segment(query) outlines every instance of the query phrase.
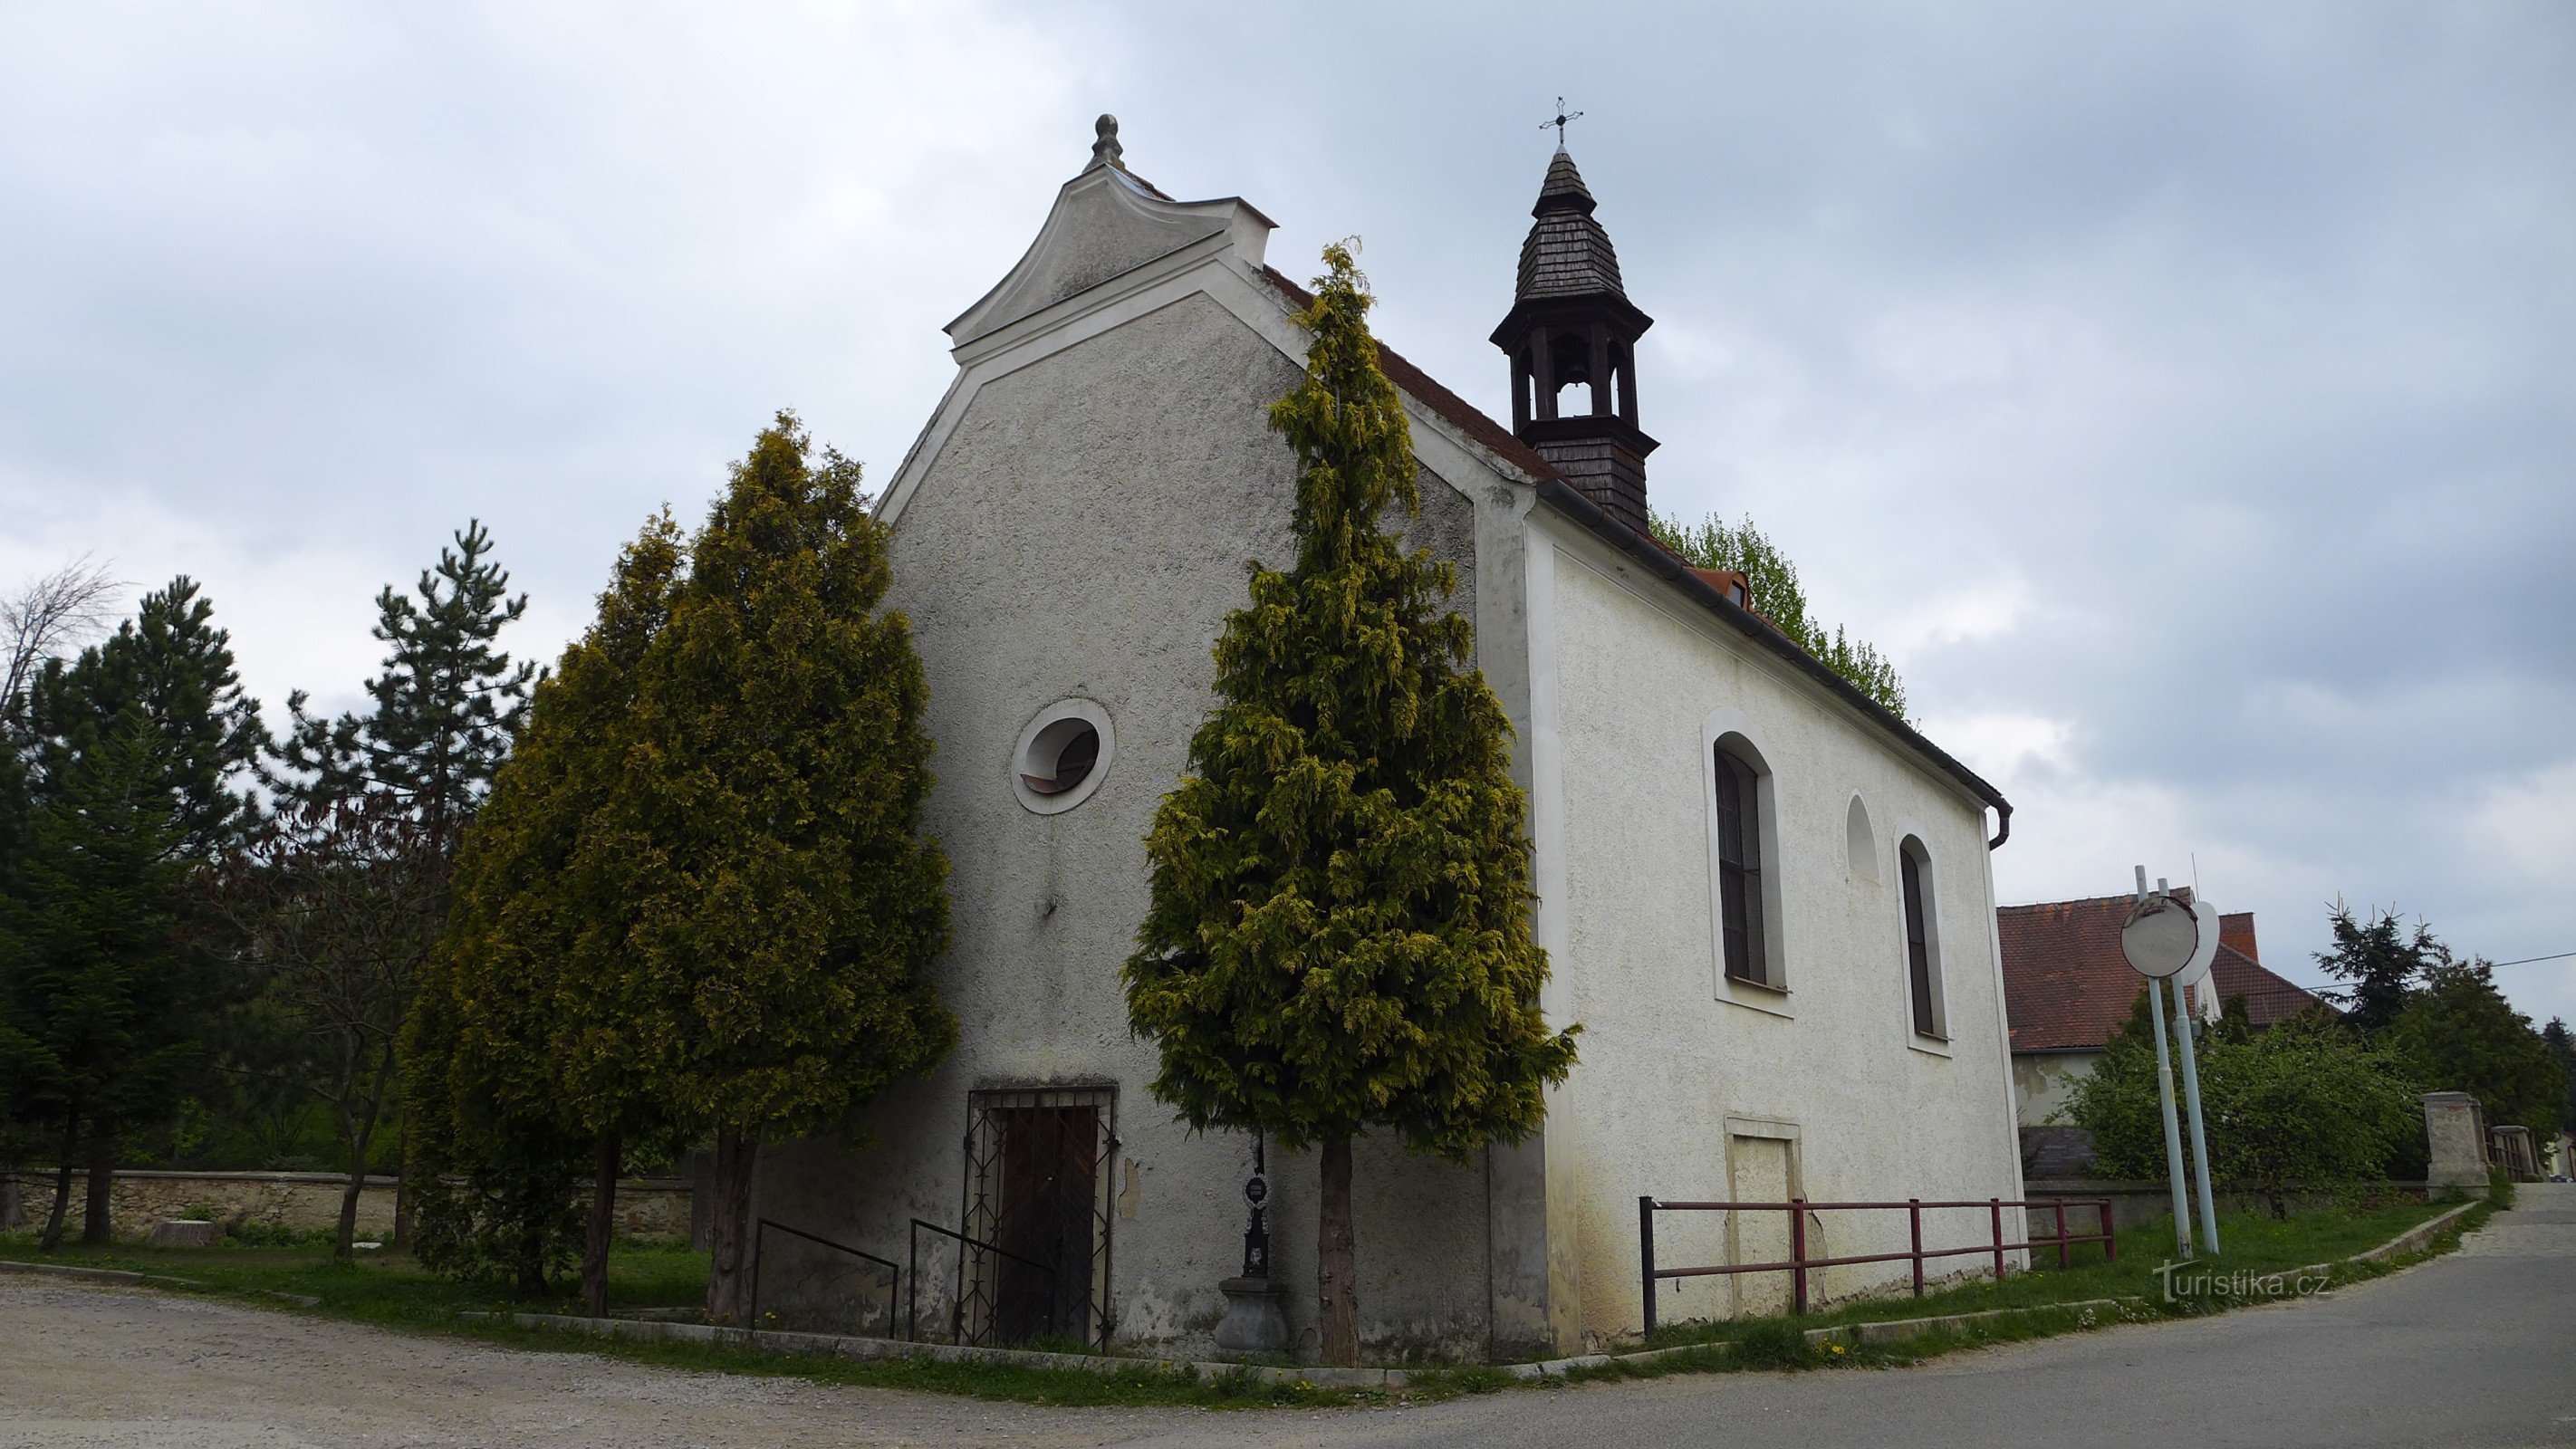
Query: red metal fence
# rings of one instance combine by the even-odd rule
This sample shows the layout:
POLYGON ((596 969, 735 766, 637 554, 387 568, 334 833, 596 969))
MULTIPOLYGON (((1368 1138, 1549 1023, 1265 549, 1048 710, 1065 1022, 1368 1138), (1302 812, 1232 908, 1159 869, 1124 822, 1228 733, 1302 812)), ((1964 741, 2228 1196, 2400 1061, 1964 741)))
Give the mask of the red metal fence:
POLYGON ((1910 1260, 1914 1295, 1924 1292, 1926 1259, 1966 1255, 1991 1255, 1997 1280, 2003 1278, 2006 1253, 2055 1245, 2061 1267, 2070 1266, 2073 1246, 2100 1242, 2106 1261, 2117 1259, 2111 1199, 1988 1200, 1875 1202, 1729 1202, 1663 1201, 1645 1195, 1639 1198, 1641 1274, 1645 1334, 1652 1335, 1656 1325, 1655 1284, 1662 1279, 1785 1271, 1792 1275, 1794 1310, 1802 1315, 1808 1308, 1808 1273, 1823 1267, 1910 1260), (1655 1215, 1660 1212, 1787 1212, 1792 1256, 1785 1262, 1658 1268, 1655 1255, 1655 1215), (1809 1258, 1806 1252, 1807 1216, 1815 1211, 1899 1210, 1908 1213, 1911 1247, 1903 1252, 1809 1258), (1947 1209, 1986 1209, 1990 1231, 1989 1243, 1927 1251, 1923 1245, 1923 1213, 1947 1209), (2053 1213, 2055 1235, 2036 1239, 2026 1231, 2024 1242, 2006 1242, 2003 1232, 2003 1212, 2006 1208, 2053 1213), (2066 1215, 2068 1207, 2091 1208, 2097 1213, 2097 1232, 2070 1236, 2066 1215))

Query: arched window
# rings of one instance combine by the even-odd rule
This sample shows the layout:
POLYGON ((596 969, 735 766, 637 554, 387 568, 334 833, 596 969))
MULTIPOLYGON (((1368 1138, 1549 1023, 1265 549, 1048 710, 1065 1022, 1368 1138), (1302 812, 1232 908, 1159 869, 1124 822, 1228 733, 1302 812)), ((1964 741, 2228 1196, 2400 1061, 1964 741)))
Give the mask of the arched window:
POLYGON ((1725 975, 1731 979, 1769 985, 1765 933, 1759 778, 1751 766, 1720 743, 1715 750, 1720 917, 1725 975))
POLYGON ((1920 1036, 1946 1040, 1939 989, 1937 937, 1933 923, 1928 858, 1918 838, 1908 836, 1899 849, 1903 917, 1913 1030, 1920 1036))

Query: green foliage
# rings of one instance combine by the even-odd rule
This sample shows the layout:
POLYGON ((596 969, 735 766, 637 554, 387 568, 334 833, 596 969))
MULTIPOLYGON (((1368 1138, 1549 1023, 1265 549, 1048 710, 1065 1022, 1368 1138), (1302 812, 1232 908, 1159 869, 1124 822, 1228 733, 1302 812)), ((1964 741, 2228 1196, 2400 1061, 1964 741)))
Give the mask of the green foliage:
POLYGON ((1745 577, 1752 609, 1869 698, 1903 719, 1907 702, 1903 683, 1891 663, 1871 644, 1849 637, 1841 625, 1830 630, 1811 617, 1796 567, 1747 517, 1731 526, 1713 513, 1695 525, 1671 515, 1654 514, 1649 527, 1656 540, 1697 568, 1737 572, 1745 577))
POLYGON ((2329 913, 2334 946, 2314 957, 2324 972, 2350 984, 2341 995, 2346 1021, 2361 1032, 2374 1036, 2390 1027, 2404 1008, 2410 995, 2433 967, 2448 960, 2448 952, 2420 919, 2410 931, 2401 926, 2394 909, 2360 919, 2339 899, 2329 913))
MULTIPOLYGON (((2196 1046, 2206 1129, 2215 1181, 2270 1194, 2278 1211, 2293 1184, 2329 1188, 2384 1178, 2422 1129, 2417 1090, 2399 1063, 2330 1019, 2303 1014, 2258 1033, 2223 1027, 2208 1033, 2196 1046)), ((2094 1073, 2076 1081, 2066 1116, 2092 1133, 2099 1170, 2112 1177, 2162 1179, 2167 1170, 2155 1057, 2152 1044, 2125 1030, 2110 1043, 2094 1073)), ((2171 1066, 2181 1081, 2178 1050, 2171 1066)))
POLYGON ((1215 649, 1218 705, 1191 740, 1189 773, 1161 804, 1148 839, 1152 902, 1124 973, 1132 1025, 1160 1052, 1153 1092, 1197 1128, 1261 1129, 1298 1148, 1389 1126, 1413 1146, 1455 1158, 1540 1124, 1544 1086, 1562 1080, 1576 1059, 1572 1031, 1550 1032, 1537 1005, 1547 959, 1532 938, 1523 797, 1508 775, 1510 724, 1470 657, 1470 624, 1444 608, 1453 570, 1423 550, 1407 556, 1383 525, 1389 510, 1417 511, 1416 474, 1405 417, 1364 322, 1370 300, 1345 248, 1329 247, 1317 302, 1300 320, 1314 337, 1303 381, 1270 414, 1300 460, 1293 568, 1250 567, 1250 604, 1229 614, 1215 649))
POLYGON ((131 703, 106 729, 86 731, 81 751, 56 765, 47 798, 32 813, 13 891, 0 900, 0 1078, 21 1151, 41 1146, 56 1162, 73 1160, 85 1141, 163 1119, 172 1111, 184 1072, 198 1057, 191 1026, 202 993, 183 939, 184 868, 177 854, 182 832, 179 804, 165 787, 171 771, 163 734, 131 703))
POLYGON ((227 636, 193 582, 184 577, 142 599, 135 617, 75 659, 45 661, 6 733, 8 765, 0 774, 0 965, 0 1150, 25 1151, 35 1137, 62 1161, 82 1146, 94 1170, 111 1165, 121 1145, 174 1121, 198 1064, 204 1017, 228 984, 228 961, 212 947, 202 909, 187 893, 188 866, 235 839, 253 812, 236 782, 265 740, 255 704, 239 689, 227 636))
POLYGON ((636 669, 629 764, 582 843, 585 925, 617 943, 599 957, 576 1074, 612 1097, 629 1063, 669 1124, 686 1135, 794 1136, 835 1127, 891 1081, 930 1069, 955 1042, 956 1021, 938 1000, 930 971, 949 934, 945 854, 919 831, 932 745, 921 719, 928 692, 904 615, 880 607, 889 579, 884 529, 866 512, 858 465, 829 450, 811 467, 807 435, 784 412, 758 439, 690 547, 689 572, 636 669))
POLYGON ((2463 1090, 2478 1098, 2490 1125, 2519 1124, 2543 1141, 2560 1128, 2568 1091, 2565 1057, 2495 989, 2487 962, 2439 962, 2428 967, 2385 1035, 2391 1051, 2428 1090, 2463 1090))
POLYGON ((183 575, 141 601, 136 614, 107 639, 69 662, 52 660, 37 674, 29 705, 33 767, 30 792, 39 801, 60 791, 88 752, 130 717, 140 719, 153 737, 148 749, 151 775, 143 784, 167 800, 176 834, 173 850, 200 859, 232 840, 253 815, 246 792, 237 788, 268 739, 255 702, 240 690, 227 631, 212 625, 212 607, 192 580, 183 575))
POLYGON ((2560 1121, 2562 1130, 2576 1131, 2576 1037, 2561 1019, 2554 1018, 2542 1029, 2541 1036, 2559 1063, 2563 1088, 2561 1096, 2560 1121))
POLYGON ((377 789, 395 792, 436 828, 446 829, 470 815, 510 746, 534 669, 495 647, 500 630, 524 615, 527 597, 508 598, 508 574, 489 558, 490 532, 473 520, 416 583, 417 601, 388 586, 379 593, 374 637, 390 646, 380 674, 365 683, 374 708, 327 722, 307 715, 300 691, 289 700, 295 724, 278 758, 327 798, 377 789))
POLYGON ((599 1047, 598 1038, 623 1039, 599 1018, 599 986, 616 978, 618 880, 585 832, 614 789, 625 762, 637 667, 667 617, 680 569, 678 531, 665 513, 624 550, 593 625, 567 649, 554 674, 538 683, 518 750, 496 770, 490 792, 466 834, 455 881, 452 922, 409 1022, 405 1047, 423 1164, 464 1179, 423 1189, 418 1254, 436 1272, 537 1284, 572 1260, 579 1242, 571 1185, 586 1170, 596 1133, 642 1113, 631 1089, 603 1103, 600 1061, 632 1073, 636 1055, 599 1047))
MULTIPOLYGON (((444 919, 449 853, 448 833, 388 789, 363 788, 349 795, 288 800, 219 863, 209 892, 234 928, 238 960, 256 984, 246 1010, 260 1015, 279 1049, 279 1069, 331 1110, 337 1128, 338 1164, 353 1180, 366 1174, 387 1112, 396 1105, 397 1044, 419 973, 444 919)), ((345 1254, 354 1235, 354 1198, 345 1201, 339 1248, 345 1254)))

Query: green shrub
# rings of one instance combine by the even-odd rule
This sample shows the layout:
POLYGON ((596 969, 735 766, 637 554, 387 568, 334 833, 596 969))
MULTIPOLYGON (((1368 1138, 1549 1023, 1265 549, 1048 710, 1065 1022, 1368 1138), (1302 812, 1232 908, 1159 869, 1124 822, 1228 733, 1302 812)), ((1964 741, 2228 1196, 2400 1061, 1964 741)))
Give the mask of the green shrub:
MULTIPOLYGON (((2287 1214, 2287 1194, 2294 1186, 2332 1190, 2384 1178, 2404 1160, 2423 1127, 2417 1091, 2398 1062, 2327 1016, 2300 1016, 2257 1033, 2231 1021, 2210 1032, 2197 1049, 2206 1131, 2216 1181, 2265 1195, 2276 1218, 2287 1214)), ((2143 1032, 2123 1031, 2111 1044, 2096 1071, 2075 1085, 2066 1115, 2093 1134, 2097 1163, 2110 1176, 2152 1180, 2165 1176, 2165 1151, 2154 1048, 2143 1032)), ((2174 1067, 2179 1095, 2181 1078, 2178 1052, 2174 1067)))

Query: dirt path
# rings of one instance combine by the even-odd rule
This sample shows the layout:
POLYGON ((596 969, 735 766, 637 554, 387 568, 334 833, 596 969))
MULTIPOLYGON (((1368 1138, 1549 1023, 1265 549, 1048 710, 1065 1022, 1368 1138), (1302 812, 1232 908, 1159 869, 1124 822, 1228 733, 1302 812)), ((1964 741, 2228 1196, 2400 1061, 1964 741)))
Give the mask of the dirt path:
POLYGON ((147 1446, 158 1449, 284 1449, 288 1446, 631 1446, 635 1449, 724 1446, 1087 1446, 1125 1442, 1206 1419, 1199 1411, 1066 1410, 770 1378, 673 1371, 574 1352, 530 1352, 441 1337, 397 1334, 299 1314, 251 1309, 168 1293, 45 1283, 13 1275, 0 1279, 0 1446, 147 1446))
POLYGON ((1974 1443, 1993 1449, 2237 1444, 2267 1446, 2576 1444, 2576 1388, 2565 1372, 2576 1345, 2576 1187, 2535 1185, 2455 1256, 2323 1298, 1947 1356, 1912 1370, 1683 1376, 1648 1383, 1498 1394, 1418 1408, 1294 1412, 1072 1409, 639 1366, 586 1353, 522 1351, 145 1291, 67 1285, 0 1275, 0 1447, 129 1446, 176 1449, 435 1445, 735 1449, 977 1445, 1453 1449, 1607 1449, 1627 1445, 1827 1446, 1974 1443))

